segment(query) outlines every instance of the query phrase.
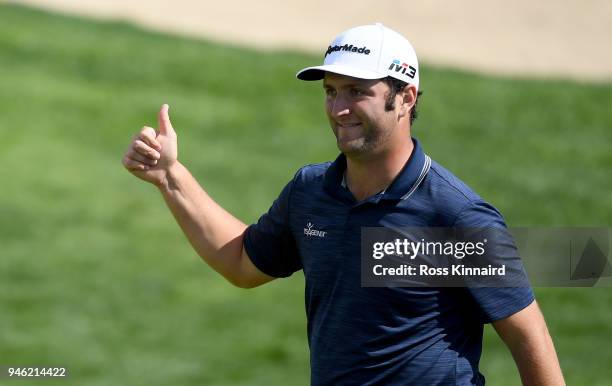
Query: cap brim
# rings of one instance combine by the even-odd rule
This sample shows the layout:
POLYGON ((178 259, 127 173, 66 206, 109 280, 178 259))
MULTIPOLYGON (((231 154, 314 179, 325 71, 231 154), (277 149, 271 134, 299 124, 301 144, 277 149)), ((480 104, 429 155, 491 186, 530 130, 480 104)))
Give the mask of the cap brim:
POLYGON ((326 72, 328 72, 363 79, 380 79, 385 77, 386 75, 377 72, 357 69, 342 65, 330 64, 328 65, 316 66, 303 69, 296 74, 296 77, 301 80, 310 81, 320 80, 324 78, 326 72))

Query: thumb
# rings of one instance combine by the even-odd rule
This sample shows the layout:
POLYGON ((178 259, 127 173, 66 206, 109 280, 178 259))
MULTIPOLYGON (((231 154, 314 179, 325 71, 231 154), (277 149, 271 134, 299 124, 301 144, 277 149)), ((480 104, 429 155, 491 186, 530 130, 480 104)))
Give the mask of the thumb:
POLYGON ((164 135, 175 134, 175 132, 170 121, 169 114, 168 115, 169 105, 167 104, 163 104, 160 110, 158 119, 159 123, 159 134, 164 135))

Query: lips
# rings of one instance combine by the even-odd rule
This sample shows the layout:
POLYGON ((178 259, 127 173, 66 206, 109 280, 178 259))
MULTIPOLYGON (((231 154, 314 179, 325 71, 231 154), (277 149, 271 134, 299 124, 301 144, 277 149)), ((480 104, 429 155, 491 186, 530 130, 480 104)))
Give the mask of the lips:
POLYGON ((343 123, 337 122, 337 126, 343 128, 353 128, 358 126, 362 123, 358 122, 347 122, 343 123))

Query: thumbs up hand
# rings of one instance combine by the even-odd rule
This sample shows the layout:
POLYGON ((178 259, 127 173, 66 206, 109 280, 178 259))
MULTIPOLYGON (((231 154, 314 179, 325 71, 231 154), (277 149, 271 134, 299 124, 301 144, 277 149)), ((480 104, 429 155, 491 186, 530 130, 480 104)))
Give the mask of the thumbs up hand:
POLYGON ((171 123, 168 113, 169 106, 165 104, 161 106, 158 118, 159 127, 157 131, 150 127, 145 126, 133 139, 128 149, 123 158, 122 162, 125 168, 137 177, 141 179, 159 186, 163 184, 166 180, 166 176, 170 168, 177 163, 177 136, 171 123))

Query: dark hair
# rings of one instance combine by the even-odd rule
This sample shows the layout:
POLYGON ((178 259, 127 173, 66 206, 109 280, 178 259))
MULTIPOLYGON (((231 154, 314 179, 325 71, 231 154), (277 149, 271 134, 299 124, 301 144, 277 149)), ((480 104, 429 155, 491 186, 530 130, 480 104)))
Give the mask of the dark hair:
MULTIPOLYGON (((382 79, 389 87, 390 91, 386 98, 385 103, 385 110, 390 111, 395 109, 395 98, 398 93, 402 91, 407 85, 407 83, 395 78, 388 76, 382 79)), ((415 103, 410 112, 410 124, 412 125, 414 121, 418 116, 417 109, 417 105, 422 92, 423 91, 418 90, 416 98, 415 103)))

